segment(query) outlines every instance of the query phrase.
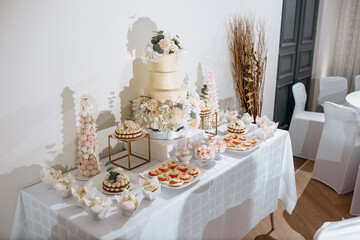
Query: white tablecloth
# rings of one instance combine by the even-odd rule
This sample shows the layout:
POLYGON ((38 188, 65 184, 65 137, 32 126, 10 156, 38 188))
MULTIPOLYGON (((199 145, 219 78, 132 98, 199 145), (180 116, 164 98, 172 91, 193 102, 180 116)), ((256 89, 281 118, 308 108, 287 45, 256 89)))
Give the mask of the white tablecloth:
MULTIPOLYGON (((143 200, 136 212, 131 218, 124 217, 117 213, 114 204, 111 208, 106 219, 99 221, 93 220, 84 210, 73 205, 73 198, 63 199, 57 196, 54 190, 48 190, 42 183, 26 188, 20 192, 11 237, 13 239, 157 239, 239 239, 246 235, 259 221, 278 208, 278 199, 282 200, 288 212, 292 213, 297 200, 291 141, 287 131, 278 130, 274 137, 265 141, 260 148, 247 155, 239 156, 235 154, 226 153, 221 161, 216 161, 216 165, 207 171, 197 183, 184 189, 167 189, 163 188, 160 196, 152 202, 143 200)), ((135 170, 139 172, 158 162, 153 161, 135 170)))

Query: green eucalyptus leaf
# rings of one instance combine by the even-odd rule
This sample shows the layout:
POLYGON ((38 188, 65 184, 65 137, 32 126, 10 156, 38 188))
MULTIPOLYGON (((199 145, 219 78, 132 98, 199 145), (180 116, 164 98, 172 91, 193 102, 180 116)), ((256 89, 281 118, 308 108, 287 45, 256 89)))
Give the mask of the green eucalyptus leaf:
POLYGON ((153 45, 153 50, 156 51, 160 50, 161 49, 159 44, 157 43, 153 45))
POLYGON ((110 167, 105 171, 109 172, 114 169, 114 167, 110 167))
POLYGON ((184 128, 184 126, 183 126, 179 128, 174 132, 178 132, 184 128))
POLYGON ((159 34, 163 34, 164 32, 165 31, 161 30, 157 33, 159 34))
POLYGON ((164 52, 161 48, 157 51, 159 54, 163 54, 164 52))
POLYGON ((196 119, 196 114, 192 111, 191 110, 190 116, 192 119, 196 119))
POLYGON ((158 43, 157 39, 152 39, 151 42, 153 44, 157 44, 158 43))
POLYGON ((158 129, 151 129, 156 132, 160 132, 160 130, 158 129))
POLYGON ((182 109, 183 107, 184 106, 180 103, 176 103, 174 106, 174 107, 182 109))
POLYGON ((158 35, 157 38, 159 41, 163 39, 164 39, 164 35, 158 35))
POLYGON ((109 161, 105 163, 105 166, 107 166, 111 164, 111 162, 109 161))

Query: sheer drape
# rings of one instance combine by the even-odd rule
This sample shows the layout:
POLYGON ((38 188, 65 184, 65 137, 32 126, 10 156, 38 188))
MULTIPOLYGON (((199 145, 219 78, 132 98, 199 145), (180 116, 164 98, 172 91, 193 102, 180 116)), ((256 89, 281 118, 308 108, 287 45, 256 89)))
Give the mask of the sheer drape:
POLYGON ((337 27, 335 45, 333 60, 332 65, 332 76, 342 76, 347 78, 349 84, 348 88, 351 92, 354 88, 354 77, 360 73, 360 0, 342 0, 341 3, 338 22, 337 27))

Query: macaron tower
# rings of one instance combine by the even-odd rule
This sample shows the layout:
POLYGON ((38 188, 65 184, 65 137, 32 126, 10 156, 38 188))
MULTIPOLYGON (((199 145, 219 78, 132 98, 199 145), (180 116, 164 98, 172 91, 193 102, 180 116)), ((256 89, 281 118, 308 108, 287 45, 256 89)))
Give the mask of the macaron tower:
POLYGON ((93 106, 89 97, 85 95, 82 97, 80 102, 81 108, 79 116, 80 117, 79 140, 79 144, 78 159, 77 163, 80 174, 81 174, 87 177, 93 176, 100 173, 99 151, 98 146, 95 120, 93 114, 93 106))

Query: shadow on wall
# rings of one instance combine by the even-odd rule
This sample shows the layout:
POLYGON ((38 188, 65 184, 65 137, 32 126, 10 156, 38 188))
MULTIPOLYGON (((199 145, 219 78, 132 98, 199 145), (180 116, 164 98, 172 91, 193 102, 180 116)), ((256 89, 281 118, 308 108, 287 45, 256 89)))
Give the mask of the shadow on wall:
POLYGON ((143 95, 143 89, 147 84, 148 72, 147 74, 148 67, 141 61, 141 56, 146 45, 153 34, 153 30, 154 31, 158 30, 156 24, 148 17, 140 17, 133 23, 132 27, 129 28, 127 36, 128 41, 127 45, 127 49, 131 56, 135 57, 133 61, 133 78, 131 78, 127 87, 126 85, 120 93, 121 109, 121 122, 131 117, 131 111, 129 104, 129 100, 132 100, 142 95, 143 95))
POLYGON ((11 173, 0 175, 0 189, 6 189, 6 197, 3 197, 1 201, 2 206, 6 206, 0 210, 3 211, 1 215, 4 220, 2 220, 2 229, 7 229, 8 232, 0 232, 0 239, 5 238, 5 236, 9 236, 13 222, 13 219, 17 203, 18 196, 21 189, 18 184, 13 184, 9 183, 9 180, 12 181, 15 179, 21 179, 22 182, 29 184, 34 182, 33 176, 40 176, 40 172, 42 168, 39 164, 32 164, 34 165, 23 167, 15 168, 11 173))
POLYGON ((61 132, 63 136, 61 146, 62 144, 62 150, 57 150, 56 144, 53 144, 45 146, 45 149, 50 159, 46 161, 47 165, 51 166, 64 172, 68 171, 75 166, 75 160, 74 158, 77 154, 77 147, 78 140, 76 122, 75 108, 74 97, 74 91, 68 87, 66 87, 61 94, 62 102, 62 117, 63 123, 61 132))

